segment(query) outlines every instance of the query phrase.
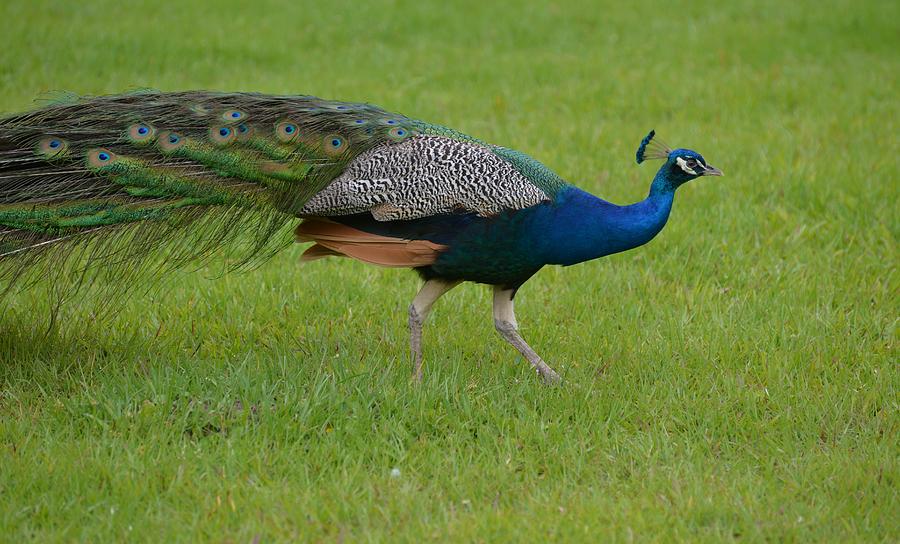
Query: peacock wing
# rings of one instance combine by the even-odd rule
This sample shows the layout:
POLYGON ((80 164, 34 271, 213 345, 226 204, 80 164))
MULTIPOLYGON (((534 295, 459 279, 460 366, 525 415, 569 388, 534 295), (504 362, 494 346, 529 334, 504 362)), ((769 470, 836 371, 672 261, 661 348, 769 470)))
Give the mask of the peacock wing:
POLYGON ((344 172, 325 188, 312 197, 300 211, 303 216, 334 216, 369 212, 379 221, 404 220, 453 213, 466 212, 486 216, 495 215, 505 210, 526 208, 550 199, 550 195, 492 147, 473 140, 430 134, 415 134, 397 145, 376 147, 360 155, 348 164, 344 172))

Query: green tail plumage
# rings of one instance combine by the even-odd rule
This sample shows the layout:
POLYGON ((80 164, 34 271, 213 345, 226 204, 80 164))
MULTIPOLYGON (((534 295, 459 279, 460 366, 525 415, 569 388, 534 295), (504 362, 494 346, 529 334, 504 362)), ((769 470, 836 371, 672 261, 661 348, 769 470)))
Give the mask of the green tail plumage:
POLYGON ((99 270, 113 278, 123 278, 121 270, 151 269, 159 273, 226 248, 242 264, 270 254, 286 242, 285 231, 303 204, 341 173, 351 160, 373 147, 402 140, 417 132, 412 121, 369 105, 327 101, 307 96, 270 96, 261 94, 196 92, 166 93, 143 91, 129 94, 79 99, 0 119, 0 290, 39 278, 93 280, 99 270))

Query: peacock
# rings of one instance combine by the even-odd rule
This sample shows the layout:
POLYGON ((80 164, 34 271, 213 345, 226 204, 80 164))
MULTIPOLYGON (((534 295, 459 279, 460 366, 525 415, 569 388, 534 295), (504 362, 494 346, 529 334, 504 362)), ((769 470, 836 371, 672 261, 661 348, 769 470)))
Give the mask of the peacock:
POLYGON ((540 162, 523 153, 482 141, 449 128, 410 118, 367 104, 325 100, 315 97, 197 91, 169 92, 142 90, 118 95, 56 98, 31 111, 0 118, 0 285, 4 292, 39 281, 69 288, 101 280, 124 290, 134 270, 162 278, 170 270, 232 248, 238 265, 263 259, 291 242, 312 242, 300 258, 348 257, 378 266, 413 268, 425 281, 407 310, 414 380, 423 378, 422 328, 437 299, 464 281, 493 285, 493 321, 500 336, 519 351, 544 381, 557 382, 560 376, 525 342, 518 329, 513 302, 518 289, 545 265, 572 265, 641 246, 656 236, 668 221, 676 189, 696 177, 723 175, 694 150, 669 148, 651 131, 640 143, 635 160, 662 159, 646 199, 627 206, 614 205, 567 183, 540 162))

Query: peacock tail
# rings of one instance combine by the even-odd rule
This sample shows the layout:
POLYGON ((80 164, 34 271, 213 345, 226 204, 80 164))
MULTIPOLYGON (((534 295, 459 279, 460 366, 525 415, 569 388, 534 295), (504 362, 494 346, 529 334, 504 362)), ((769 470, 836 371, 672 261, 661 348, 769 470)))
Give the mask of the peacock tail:
POLYGON ((247 93, 141 91, 122 95, 79 98, 49 104, 30 112, 0 118, 0 289, 37 280, 91 282, 100 275, 121 280, 134 270, 153 270, 154 276, 225 250, 234 266, 257 262, 291 241, 287 229, 306 203, 344 171, 351 161, 374 148, 398 144, 420 131, 413 121, 370 105, 330 101, 307 96, 275 96, 247 93))

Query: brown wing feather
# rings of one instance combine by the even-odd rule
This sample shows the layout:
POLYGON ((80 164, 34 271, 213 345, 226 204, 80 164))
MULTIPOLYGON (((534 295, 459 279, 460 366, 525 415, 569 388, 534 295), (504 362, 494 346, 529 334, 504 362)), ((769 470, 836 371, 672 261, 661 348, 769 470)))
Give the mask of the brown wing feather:
POLYGON ((295 230, 295 239, 299 242, 314 241, 316 244, 303 253, 302 260, 312 260, 332 255, 340 255, 350 257, 368 263, 389 267, 418 267, 432 265, 446 246, 423 240, 411 240, 382 236, 364 232, 345 225, 319 218, 305 219, 295 230))

